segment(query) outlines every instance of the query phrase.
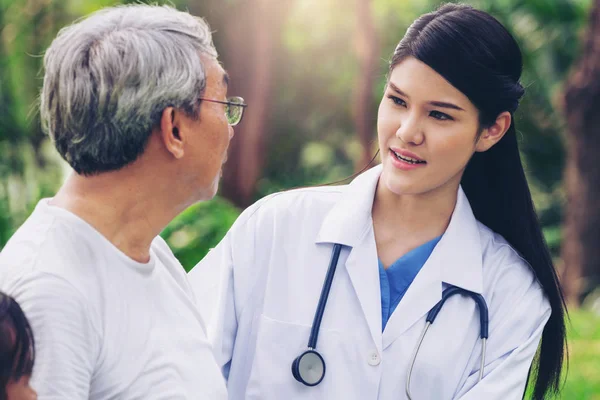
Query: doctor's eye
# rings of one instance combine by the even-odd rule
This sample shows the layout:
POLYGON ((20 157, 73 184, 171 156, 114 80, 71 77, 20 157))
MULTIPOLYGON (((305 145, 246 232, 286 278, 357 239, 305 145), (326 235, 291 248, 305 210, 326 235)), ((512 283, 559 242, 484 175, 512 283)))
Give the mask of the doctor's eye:
POLYGON ((392 95, 388 95, 387 97, 396 105, 404 107, 406 107, 406 102, 400 98, 392 95))
POLYGON ((453 118, 447 114, 437 111, 433 110, 435 111, 431 111, 429 115, 434 118, 441 121, 450 120, 454 120, 454 118, 453 118))

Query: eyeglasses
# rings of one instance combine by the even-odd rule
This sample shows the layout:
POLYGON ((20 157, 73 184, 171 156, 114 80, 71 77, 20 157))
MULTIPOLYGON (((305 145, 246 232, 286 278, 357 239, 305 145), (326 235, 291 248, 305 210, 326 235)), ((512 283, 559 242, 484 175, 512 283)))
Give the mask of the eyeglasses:
POLYGON ((243 116, 244 110, 248 105, 244 103, 244 99, 241 97, 235 96, 227 98, 227 101, 222 101, 204 98, 200 98, 200 100, 222 104, 226 104, 225 113, 226 117, 230 126, 235 126, 241 121, 243 116))

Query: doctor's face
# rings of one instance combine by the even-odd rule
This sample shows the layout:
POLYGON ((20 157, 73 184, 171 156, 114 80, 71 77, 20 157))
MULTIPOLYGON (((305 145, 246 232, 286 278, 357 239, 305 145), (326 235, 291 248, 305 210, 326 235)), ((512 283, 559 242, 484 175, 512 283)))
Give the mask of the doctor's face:
POLYGON ((412 57, 408 57, 397 65, 392 71, 378 113, 378 137, 383 169, 380 181, 387 189, 396 194, 419 195, 438 192, 446 192, 456 194, 464 169, 475 150, 477 136, 479 128, 478 111, 467 97, 427 65, 412 57))

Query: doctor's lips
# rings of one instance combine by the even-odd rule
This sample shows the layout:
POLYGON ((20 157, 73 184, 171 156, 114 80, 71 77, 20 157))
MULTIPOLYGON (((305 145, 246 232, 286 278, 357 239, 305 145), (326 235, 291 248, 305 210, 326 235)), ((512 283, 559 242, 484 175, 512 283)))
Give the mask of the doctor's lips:
POLYGON ((408 151, 395 148, 390 148, 391 154, 398 160, 411 164, 415 165, 422 164, 426 164, 426 160, 423 160, 413 153, 408 151))

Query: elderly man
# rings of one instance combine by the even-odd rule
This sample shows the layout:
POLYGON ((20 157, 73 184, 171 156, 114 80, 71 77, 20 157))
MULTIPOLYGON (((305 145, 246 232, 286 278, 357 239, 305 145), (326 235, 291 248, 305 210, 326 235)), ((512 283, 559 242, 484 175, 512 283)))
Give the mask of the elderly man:
POLYGON ((17 298, 33 327, 37 352, 32 381, 40 399, 222 399, 227 397, 224 382, 206 337, 205 328, 182 267, 158 234, 175 216, 195 202, 214 197, 234 125, 240 121, 245 105, 241 98, 226 98, 227 76, 219 64, 208 26, 200 19, 168 7, 135 5, 104 9, 60 32, 44 57, 45 74, 41 100, 41 118, 58 151, 75 171, 52 199, 43 199, 0 254, 0 289, 17 298))

